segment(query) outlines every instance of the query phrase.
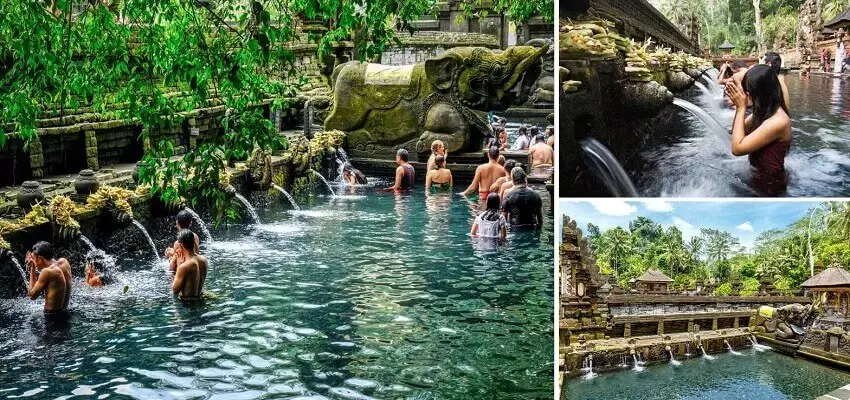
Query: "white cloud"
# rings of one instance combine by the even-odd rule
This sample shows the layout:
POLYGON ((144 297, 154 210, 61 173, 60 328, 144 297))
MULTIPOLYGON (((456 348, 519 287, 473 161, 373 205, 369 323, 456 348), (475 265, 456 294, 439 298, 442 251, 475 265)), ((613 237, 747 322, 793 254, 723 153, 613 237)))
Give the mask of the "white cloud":
POLYGON ((735 227, 738 229, 744 231, 750 231, 750 232, 754 231, 754 229, 752 225, 751 225, 749 221, 744 222, 744 223, 737 226, 735 227))
POLYGON ((672 204, 666 201, 660 200, 653 200, 644 200, 643 203, 646 209, 650 211, 664 213, 669 213, 675 210, 672 204))
POLYGON ((700 230, 690 223, 681 218, 675 215, 672 219, 673 225, 677 227, 682 233, 683 239, 687 240, 694 236, 698 236, 700 234, 700 230))
POLYGON ((598 212, 604 215, 615 216, 626 216, 637 212, 637 207, 624 201, 616 199, 598 199, 588 201, 594 208, 598 212))

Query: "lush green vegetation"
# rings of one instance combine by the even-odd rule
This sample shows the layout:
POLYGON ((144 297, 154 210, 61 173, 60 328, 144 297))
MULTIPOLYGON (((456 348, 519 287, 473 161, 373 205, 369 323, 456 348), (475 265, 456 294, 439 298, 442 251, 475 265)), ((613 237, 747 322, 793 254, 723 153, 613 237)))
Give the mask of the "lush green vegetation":
MULTIPOLYGON (((793 49, 796 42, 798 20, 801 6, 805 0, 656 0, 652 1, 664 14, 685 31, 695 19, 700 27, 701 47, 710 47, 716 54, 719 45, 726 41, 736 44, 735 54, 758 54, 771 49, 775 50, 783 43, 793 49)), ((850 0, 822 0, 822 18, 825 23, 850 6, 850 0)))
MULTIPOLYGON (((234 160, 244 160, 255 147, 275 150, 287 145, 256 105, 269 101, 272 110, 285 108, 306 79, 295 67, 294 44, 303 42, 299 35, 305 25, 319 26, 309 31, 321 57, 330 54, 334 43, 343 39, 354 43, 358 60, 371 60, 396 41, 398 32, 411 31, 410 21, 435 10, 436 0, 397 1, 393 0, 345 1, 285 0, 218 1, 202 0, 7 0, 0 7, 0 125, 10 124, 15 135, 27 143, 37 138, 37 119, 89 107, 112 118, 133 118, 142 126, 141 139, 147 143, 145 159, 150 168, 142 168, 141 179, 151 185, 152 192, 171 202, 181 197, 212 202, 219 216, 234 215, 228 209, 229 197, 219 183, 228 181, 223 168, 234 160), (186 112, 216 105, 224 105, 223 133, 176 158, 173 142, 156 140, 158 130, 183 124, 186 112)), ((551 22, 554 10, 552 1, 496 1, 492 8, 519 23, 540 12, 551 22)), ((464 3, 471 10, 483 0, 471 0, 464 3)), ((7 136, 0 128, 0 148, 7 136)))
POLYGON ((658 268, 675 280, 674 287, 681 289, 689 286, 698 280, 714 280, 718 285, 717 294, 729 294, 732 290, 731 282, 741 280, 743 294, 757 293, 760 280, 771 281, 778 290, 793 290, 810 277, 810 266, 807 245, 808 226, 811 221, 811 244, 815 264, 824 266, 836 261, 843 266, 850 265, 850 203, 837 203, 824 203, 784 229, 769 230, 759 234, 752 249, 743 249, 738 238, 728 232, 715 229, 701 229, 700 234, 685 241, 680 230, 674 226, 663 229, 661 225, 646 217, 639 217, 629 223, 629 228, 616 227, 602 232, 594 224, 588 224, 586 234, 602 272, 616 276, 621 286, 628 287, 628 281, 638 276, 650 268, 658 268))

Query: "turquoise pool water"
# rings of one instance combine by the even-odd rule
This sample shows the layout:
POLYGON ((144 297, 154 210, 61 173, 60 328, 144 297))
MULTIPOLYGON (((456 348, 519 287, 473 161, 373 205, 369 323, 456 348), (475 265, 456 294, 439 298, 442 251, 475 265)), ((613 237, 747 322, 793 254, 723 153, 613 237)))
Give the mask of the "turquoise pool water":
POLYGON ((643 371, 624 370, 619 372, 601 373, 592 379, 572 379, 566 382, 562 394, 562 399, 577 400, 725 400, 741 399, 754 400, 810 400, 850 383, 850 374, 804 360, 775 353, 771 350, 760 352, 753 349, 744 349, 739 351, 742 355, 717 354, 715 360, 696 357, 681 361, 681 365, 662 364, 648 367, 643 371))
MULTIPOLYGON (((79 398, 231 399, 401 399, 540 399, 551 398, 553 358, 552 313, 553 225, 549 209, 544 231, 511 233, 506 247, 479 246, 468 237, 475 207, 462 197, 449 194, 427 198, 421 192, 406 196, 376 193, 374 187, 361 187, 334 200, 322 196, 301 211, 291 211, 286 199, 273 199, 267 207, 258 207, 263 224, 258 226, 238 225, 214 233, 214 242, 202 245, 202 251, 212 262, 206 289, 216 297, 200 307, 189 308, 172 299, 164 266, 127 257, 120 259, 119 283, 102 289, 85 288, 77 281, 71 303, 72 315, 69 329, 46 330, 41 312, 43 301, 0 300, 0 397, 79 398)), ((175 236, 169 223, 148 221, 149 230, 161 249, 175 236)))

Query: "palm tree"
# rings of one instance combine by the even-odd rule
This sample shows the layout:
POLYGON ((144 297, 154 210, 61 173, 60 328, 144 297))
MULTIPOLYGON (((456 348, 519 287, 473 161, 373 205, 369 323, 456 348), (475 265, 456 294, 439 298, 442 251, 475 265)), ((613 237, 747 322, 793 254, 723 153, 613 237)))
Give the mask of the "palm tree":
POLYGON ((850 203, 846 202, 834 202, 830 204, 830 210, 827 219, 828 223, 828 227, 833 228, 839 231, 844 239, 850 241, 850 203))
POLYGON ((603 236, 604 240, 601 242, 604 248, 603 252, 606 253, 614 266, 615 273, 615 277, 619 278, 619 269, 621 261, 626 258, 632 247, 631 238, 629 234, 619 226, 606 232, 603 236))
POLYGON ((714 263, 716 267, 723 263, 728 259, 728 255, 739 245, 739 240, 727 232, 714 229, 707 229, 703 228, 701 231, 702 235, 706 237, 706 253, 708 260, 714 263))
POLYGON ((702 253, 705 243, 702 238, 693 235, 686 245, 686 247, 692 266, 697 267, 699 260, 699 255, 702 253))

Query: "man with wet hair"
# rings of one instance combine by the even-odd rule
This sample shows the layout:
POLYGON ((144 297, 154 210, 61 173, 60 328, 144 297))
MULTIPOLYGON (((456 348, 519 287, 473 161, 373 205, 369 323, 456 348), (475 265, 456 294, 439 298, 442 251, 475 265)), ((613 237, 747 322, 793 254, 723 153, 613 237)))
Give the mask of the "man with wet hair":
MULTIPOLYGON (((184 229, 190 229, 194 221, 192 214, 188 211, 184 209, 179 212, 176 217, 176 227, 178 232, 184 229)), ((176 254, 175 249, 178 243, 176 241, 173 246, 165 249, 165 255, 169 260, 169 269, 173 272, 176 270, 177 266, 185 260, 175 256, 176 254)), ((195 233, 195 244, 194 251, 197 255, 199 252, 199 237, 195 233)))
POLYGON ((200 300, 202 293, 207 271, 207 259, 194 252, 195 244, 195 235, 191 230, 186 229, 179 231, 176 251, 182 253, 183 262, 177 266, 172 287, 173 294, 179 295, 181 300, 188 301, 200 300))
POLYGON ((415 178, 415 171, 412 165, 408 163, 409 155, 408 150, 402 148, 397 151, 396 159, 397 169, 396 167, 395 181, 393 186, 385 188, 382 190, 399 192, 404 191, 409 191, 413 189, 415 178))
POLYGON ((541 133, 536 136, 534 145, 529 148, 529 157, 532 169, 543 167, 552 167, 554 164, 554 151, 546 142, 545 134, 541 133))
POLYGON ((511 225, 512 229, 533 229, 537 230, 541 229, 543 223, 542 206, 542 200, 539 194, 527 186, 527 177, 524 171, 518 168, 514 168, 511 173, 515 188, 506 194, 501 204, 501 208, 504 215, 511 225))
POLYGON ((549 147, 554 149, 555 141, 555 130, 554 126, 548 126, 545 132, 548 138, 547 140, 547 144, 549 147))
POLYGON ((490 188, 498 178, 507 175, 504 167, 499 164, 500 151, 497 146, 491 146, 488 151, 488 162, 477 167, 473 181, 463 193, 464 196, 468 196, 477 190, 479 194, 480 201, 485 201, 490 192, 490 188))
POLYGON ((109 258, 103 250, 95 249, 86 254, 86 258, 85 281, 87 285, 97 287, 112 283, 112 275, 107 266, 111 263, 109 258))
POLYGON ((56 259, 52 247, 48 242, 40 241, 34 245, 26 255, 26 263, 29 270, 29 288, 28 295, 31 300, 35 300, 43 293, 45 298, 44 313, 48 319, 67 319, 67 311, 71 293, 71 266, 65 258, 56 259))

